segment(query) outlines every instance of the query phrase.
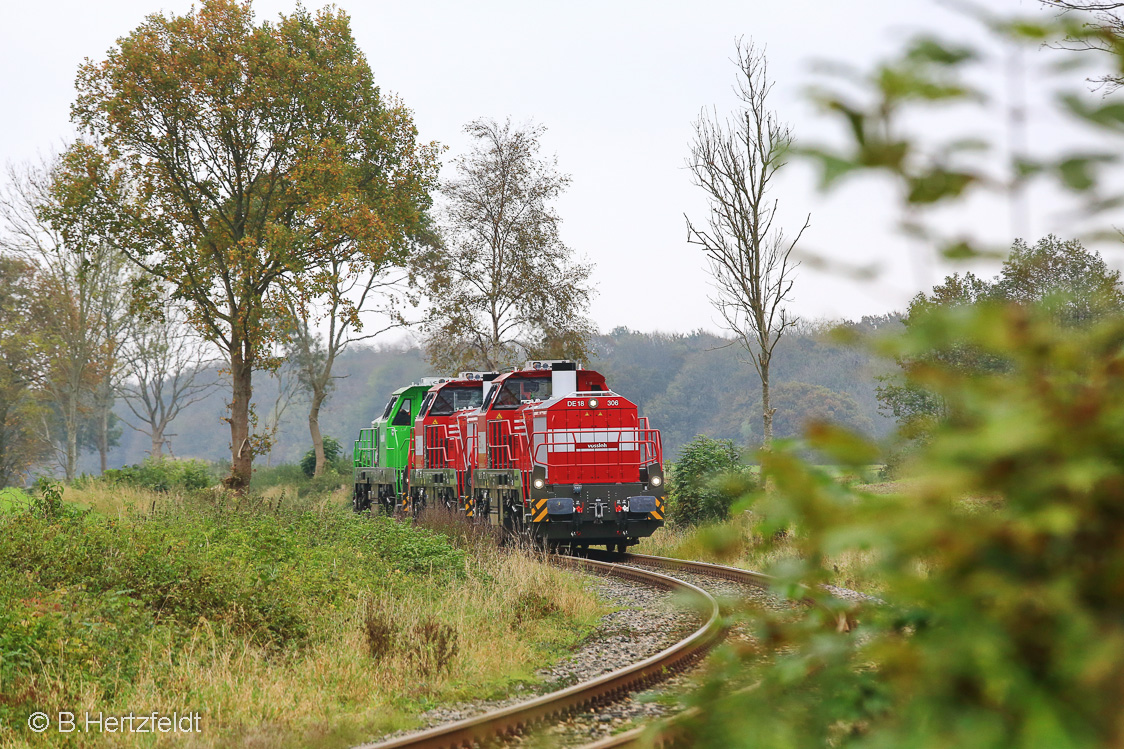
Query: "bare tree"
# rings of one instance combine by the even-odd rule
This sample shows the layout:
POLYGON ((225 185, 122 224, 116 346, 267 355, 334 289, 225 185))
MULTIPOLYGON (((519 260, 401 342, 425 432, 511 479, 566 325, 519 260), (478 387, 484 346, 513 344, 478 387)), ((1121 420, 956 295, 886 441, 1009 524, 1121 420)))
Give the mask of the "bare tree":
POLYGON ((1073 32, 1059 46, 1065 49, 1080 51, 1096 51, 1108 53, 1113 59, 1118 72, 1093 79, 1094 82, 1104 85, 1107 91, 1113 91, 1124 85, 1124 76, 1119 71, 1119 59, 1124 39, 1124 2, 1100 2, 1096 0, 1040 0, 1045 6, 1059 10, 1063 13, 1084 12, 1090 14, 1088 23, 1084 24, 1080 31, 1073 32))
POLYGON ((334 386, 333 368, 336 360, 350 344, 371 339, 389 330, 406 324, 395 298, 394 290, 402 288, 406 273, 365 259, 352 260, 333 258, 326 266, 326 292, 307 306, 294 299, 290 301, 289 308, 293 323, 287 344, 289 362, 295 369, 300 390, 309 398, 308 424, 316 459, 314 478, 322 475, 326 465, 319 415, 334 386), (365 330, 360 314, 365 312, 378 312, 388 323, 375 330, 365 330), (327 325, 322 338, 317 328, 318 324, 327 325))
POLYGON ((470 152, 456 159, 457 177, 441 186, 446 202, 442 224, 447 246, 421 256, 415 266, 433 306, 424 326, 427 352, 432 365, 449 372, 464 368, 500 368, 530 356, 587 359, 592 326, 584 316, 591 293, 588 282, 591 267, 573 262, 571 250, 562 243, 558 232, 561 220, 551 204, 569 184, 569 177, 557 171, 555 160, 538 157, 543 126, 512 127, 510 120, 501 124, 489 119, 477 119, 464 128, 477 141, 470 152))
POLYGON ((122 358, 124 362, 124 377, 119 389, 120 395, 136 420, 130 427, 148 436, 151 441, 150 456, 162 459, 165 445, 169 444, 168 425, 187 407, 203 399, 220 381, 212 375, 217 358, 204 341, 187 322, 185 313, 173 307, 161 318, 137 319, 122 358))
POLYGON ((778 202, 771 195, 775 175, 785 164, 793 138, 791 131, 766 104, 774 83, 769 79, 764 51, 739 38, 736 43, 738 78, 735 91, 741 104, 729 118, 720 118, 716 111, 702 114, 695 124, 691 153, 687 163, 695 184, 704 190, 711 213, 705 224, 699 225, 687 218, 688 243, 701 247, 708 259, 717 294, 712 301, 747 352, 760 379, 762 396, 763 444, 767 448, 772 439, 773 408, 770 399, 770 366, 775 347, 786 329, 798 322, 783 305, 788 300, 797 263, 792 257, 792 251, 809 225, 810 215, 791 239, 775 224, 778 202))
MULTIPOLYGON (((98 423, 97 434, 107 437, 108 417, 102 420, 96 416, 107 414, 112 402, 112 378, 116 368, 115 353, 120 343, 123 290, 123 262, 119 253, 90 223, 82 202, 66 200, 58 188, 59 160, 53 162, 8 168, 4 190, 0 197, 0 247, 30 263, 38 272, 40 292, 50 299, 39 322, 47 370, 43 378, 43 390, 53 405, 58 426, 45 415, 42 421, 45 439, 55 446, 59 464, 69 482, 76 477, 80 434, 84 422, 93 415, 98 423)), ((108 439, 94 440, 108 447, 108 439)))

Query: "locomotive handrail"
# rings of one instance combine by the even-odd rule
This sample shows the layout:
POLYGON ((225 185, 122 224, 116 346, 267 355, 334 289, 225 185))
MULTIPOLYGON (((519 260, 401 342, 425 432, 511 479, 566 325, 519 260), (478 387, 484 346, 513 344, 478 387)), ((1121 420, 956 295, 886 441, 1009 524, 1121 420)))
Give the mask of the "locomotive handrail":
POLYGON ((565 429, 552 429, 536 434, 533 457, 535 463, 546 466, 549 472, 550 466, 561 467, 566 464, 550 462, 550 456, 578 452, 588 453, 582 465, 602 467, 615 466, 630 466, 645 467, 661 461, 662 449, 659 430, 626 427, 594 428, 584 430, 584 434, 605 435, 617 434, 617 439, 596 439, 592 443, 615 443, 617 448, 599 450, 594 447, 578 450, 576 445, 589 443, 578 442, 575 435, 583 434, 583 430, 565 429), (615 459, 597 461, 588 458, 597 455, 612 455, 615 459), (628 460, 624 457, 633 453, 640 454, 636 460, 628 460), (562 446, 575 448, 567 451, 555 449, 562 446), (637 435, 626 439, 624 435, 637 435), (543 441, 537 441, 541 434, 543 441), (544 449, 546 457, 542 457, 544 449))
POLYGON ((511 426, 513 420, 501 419, 487 420, 486 443, 490 459, 490 467, 504 469, 519 467, 518 457, 523 451, 519 449, 526 440, 526 432, 517 440, 516 435, 511 426), (492 456, 495 455, 494 461, 500 464, 494 466, 492 456))
POLYGON ((373 427, 360 430, 360 438, 354 441, 353 454, 353 463, 356 468, 377 467, 378 429, 373 427))
POLYGON ((446 426, 442 424, 424 425, 424 467, 428 469, 440 469, 450 467, 449 448, 451 443, 446 426))

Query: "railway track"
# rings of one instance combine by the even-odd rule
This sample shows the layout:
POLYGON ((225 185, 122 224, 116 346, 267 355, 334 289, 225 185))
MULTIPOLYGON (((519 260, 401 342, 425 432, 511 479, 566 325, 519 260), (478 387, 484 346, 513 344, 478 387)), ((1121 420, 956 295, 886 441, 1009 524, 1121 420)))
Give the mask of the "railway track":
MULTIPOLYGON (((615 554, 592 550, 587 554, 594 559, 614 559, 617 563, 653 567, 663 570, 719 579, 764 590, 768 589, 777 581, 772 576, 743 569, 710 563, 636 554, 615 554)), ((633 749, 652 745, 650 726, 645 725, 585 745, 582 749, 633 749), (643 740, 646 733, 650 736, 647 745, 643 740)), ((667 729, 653 742, 655 746, 676 745, 677 740, 682 738, 675 733, 675 720, 679 715, 663 720, 667 729)))
POLYGON ((687 594, 698 598, 706 622, 685 638, 651 657, 597 678, 508 707, 407 736, 375 744, 365 745, 366 749, 451 749, 457 747, 471 747, 503 736, 516 734, 533 725, 601 703, 614 701, 624 695, 645 688, 694 663, 723 637, 718 605, 714 598, 697 586, 660 573, 616 563, 575 557, 555 557, 557 563, 577 567, 593 573, 610 575, 687 594))

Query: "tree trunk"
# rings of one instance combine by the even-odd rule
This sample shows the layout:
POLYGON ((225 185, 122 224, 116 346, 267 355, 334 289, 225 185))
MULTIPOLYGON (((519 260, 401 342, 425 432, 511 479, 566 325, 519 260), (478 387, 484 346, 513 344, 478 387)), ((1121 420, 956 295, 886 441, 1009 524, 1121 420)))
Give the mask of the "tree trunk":
POLYGON ((762 391, 762 415, 763 421, 762 444, 763 449, 768 450, 770 449, 773 436, 773 416, 776 410, 771 408, 769 374, 769 364, 767 361, 762 363, 760 370, 762 391))
POLYGON ((104 474, 107 468, 108 446, 108 432, 109 410, 103 403, 99 409, 98 429, 97 438, 97 445, 99 453, 99 460, 100 474, 104 474))
POLYGON ((232 400, 230 417, 232 458, 231 473, 224 483, 232 490, 240 492, 248 486, 252 475, 253 447, 251 443, 250 423, 249 418, 252 393, 252 358, 244 353, 245 342, 239 341, 231 349, 232 400))
POLYGON ((150 454, 153 459, 158 461, 162 459, 163 455, 162 447, 164 442, 164 426, 152 423, 151 446, 150 454))
POLYGON ((322 436, 319 424, 319 412, 326 395, 324 387, 314 387, 313 395, 308 418, 311 437, 315 454, 315 466, 313 478, 321 476, 324 472, 326 461, 322 436))
POLYGON ((68 484, 75 480, 76 475, 78 452, 78 434, 77 419, 76 415, 69 419, 66 430, 66 440, 65 479, 68 484))

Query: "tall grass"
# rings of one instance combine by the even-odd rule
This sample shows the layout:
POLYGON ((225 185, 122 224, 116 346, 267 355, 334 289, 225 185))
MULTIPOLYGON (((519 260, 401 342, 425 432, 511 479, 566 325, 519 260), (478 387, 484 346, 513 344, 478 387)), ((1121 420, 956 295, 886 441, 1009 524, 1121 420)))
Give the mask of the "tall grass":
MULTIPOLYGON (((759 572, 782 572, 787 565, 799 559, 798 541, 802 530, 797 527, 790 528, 784 536, 770 537, 767 543, 758 526, 762 519, 751 512, 742 512, 725 521, 696 525, 673 525, 661 529, 651 537, 643 539, 635 549, 636 553, 723 564, 759 572)), ((874 594, 882 589, 880 580, 870 572, 872 557, 864 552, 849 550, 821 560, 832 584, 874 594)))
MULTIPOLYGON (((0 513, 0 720, 15 730, 0 732, 0 741, 14 746, 99 745, 98 734, 33 734, 20 727, 32 710, 85 712, 202 711, 203 734, 190 740, 196 746, 346 746, 413 723, 423 709, 445 701, 505 694, 582 639, 599 618, 601 606, 579 578, 527 554, 474 540, 474 533, 449 535, 405 522, 357 516, 342 508, 341 494, 302 499, 290 494, 237 498, 217 493, 155 494, 91 486, 67 492, 67 500, 98 510, 90 513, 69 503, 57 518, 17 509, 0 513)), ((121 735, 122 746, 149 746, 151 736, 121 735)))

